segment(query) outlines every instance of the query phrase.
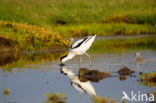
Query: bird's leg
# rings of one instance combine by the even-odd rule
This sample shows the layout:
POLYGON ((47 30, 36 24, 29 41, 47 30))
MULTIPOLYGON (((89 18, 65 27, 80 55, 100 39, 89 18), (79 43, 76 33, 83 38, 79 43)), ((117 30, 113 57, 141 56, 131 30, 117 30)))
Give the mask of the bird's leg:
POLYGON ((79 63, 79 67, 82 62, 82 59, 80 54, 79 63))
POLYGON ((92 66, 92 62, 91 57, 89 54, 85 53, 86 56, 88 56, 90 64, 90 66, 92 66))
POLYGON ((81 64, 82 63, 82 59, 80 54, 80 59, 79 63, 81 64))

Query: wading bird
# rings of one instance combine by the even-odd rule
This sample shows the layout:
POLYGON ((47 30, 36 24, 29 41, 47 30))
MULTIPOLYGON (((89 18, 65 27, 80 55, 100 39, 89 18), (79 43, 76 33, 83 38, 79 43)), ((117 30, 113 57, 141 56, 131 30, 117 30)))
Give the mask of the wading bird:
POLYGON ((96 92, 93 86, 90 82, 91 81, 82 82, 80 81, 78 76, 74 74, 72 70, 69 69, 65 66, 61 66, 60 71, 61 73, 68 76, 71 82, 71 84, 74 88, 80 92, 84 93, 82 92, 89 94, 87 95, 96 96, 96 92))
POLYGON ((142 56, 141 55, 138 51, 136 54, 136 62, 138 66, 140 65, 142 61, 145 61, 145 58, 142 56))
POLYGON ((70 59, 72 59, 74 56, 79 55, 80 55, 80 64, 82 60, 81 59, 81 55, 86 54, 84 55, 88 56, 90 64, 91 66, 92 64, 92 63, 90 55, 85 52, 91 47, 91 46, 94 40, 95 40, 96 34, 95 35, 86 37, 75 42, 71 45, 69 50, 68 55, 66 55, 60 58, 61 65, 62 64, 63 64, 70 59))
POLYGON ((144 61, 146 59, 142 56, 141 55, 138 51, 136 54, 137 61, 144 61))

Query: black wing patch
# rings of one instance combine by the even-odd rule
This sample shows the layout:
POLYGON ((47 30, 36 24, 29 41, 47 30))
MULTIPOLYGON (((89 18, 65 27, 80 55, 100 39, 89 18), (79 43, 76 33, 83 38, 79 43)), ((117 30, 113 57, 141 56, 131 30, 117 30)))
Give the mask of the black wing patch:
POLYGON ((73 48, 71 44, 70 48, 73 49, 79 47, 83 42, 89 38, 87 37, 83 39, 83 41, 82 41, 75 46, 73 48))
POLYGON ((71 82, 72 87, 74 83, 75 85, 79 86, 78 87, 86 93, 88 92, 83 88, 82 87, 82 86, 76 83, 71 82))
POLYGON ((65 75, 67 75, 67 73, 65 73, 61 68, 60 72, 65 75))
POLYGON ((90 40, 93 36, 90 36, 85 42, 85 43, 90 40))

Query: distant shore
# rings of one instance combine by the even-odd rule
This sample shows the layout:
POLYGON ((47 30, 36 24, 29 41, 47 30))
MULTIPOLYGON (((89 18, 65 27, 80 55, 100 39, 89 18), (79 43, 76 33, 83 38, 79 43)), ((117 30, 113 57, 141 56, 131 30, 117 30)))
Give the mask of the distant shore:
POLYGON ((39 50, 67 47, 71 44, 70 39, 72 37, 83 37, 88 35, 97 34, 97 36, 118 36, 122 35, 127 36, 148 34, 149 35, 156 35, 156 4, 154 0, 94 0, 84 0, 86 1, 78 0, 41 0, 37 3, 36 0, 32 0, 28 2, 27 0, 1 0, 0 3, 1 4, 0 9, 0 16, 0 47, 1 51, 8 51, 13 50, 15 51, 22 50, 26 51, 39 50))

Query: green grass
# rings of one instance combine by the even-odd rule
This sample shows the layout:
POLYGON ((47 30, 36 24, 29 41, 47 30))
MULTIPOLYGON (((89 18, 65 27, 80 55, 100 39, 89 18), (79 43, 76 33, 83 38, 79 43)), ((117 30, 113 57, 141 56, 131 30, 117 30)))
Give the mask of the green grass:
POLYGON ((130 36, 131 35, 148 34, 156 34, 156 28, 154 26, 146 24, 141 24, 143 25, 137 24, 131 24, 123 23, 119 22, 121 23, 115 23, 99 24, 95 23, 89 24, 82 24, 63 26, 65 25, 60 25, 56 27, 53 28, 54 31, 58 31, 61 35, 66 36, 68 35, 69 37, 74 35, 75 36, 80 36, 78 37, 89 35, 87 34, 92 34, 96 33, 99 36, 107 36, 122 35, 126 35, 130 36))
MULTIPOLYGON (((147 15, 155 15, 156 5, 154 0, 103 0, 84 0, 86 1, 78 0, 33 0, 29 1, 25 0, 1 0, 0 3, 1 3, 0 10, 0 12, 4 15, 0 15, 0 19, 13 21, 22 22, 26 22, 31 24, 35 24, 42 25, 42 24, 46 25, 50 25, 55 22, 59 20, 64 21, 68 23, 81 23, 86 22, 84 23, 96 22, 100 22, 104 20, 106 18, 112 15, 116 16, 117 15, 137 15, 140 17, 137 19, 141 18, 145 18, 146 20, 147 15), (145 17, 141 17, 140 14, 143 16, 145 17)), ((149 18, 149 20, 151 19, 153 18, 149 18)))
POLYGON ((8 51, 9 49, 11 50, 13 49, 26 51, 24 50, 37 50, 50 49, 55 48, 64 47, 68 46, 70 42, 66 39, 68 38, 62 38, 62 37, 59 33, 51 31, 51 30, 46 29, 42 27, 34 26, 26 24, 23 24, 11 22, 0 21, 0 52, 3 51, 8 51))
MULTIPOLYGON (((152 34, 156 34, 156 4, 155 0, 28 0, 0 0, 0 16, 1 25, 0 28, 0 39, 2 38, 7 39, 11 46, 11 48, 26 50, 47 49, 54 48, 57 46, 67 46, 70 44, 68 40, 71 36, 75 36, 79 37, 97 33, 98 36, 106 36, 125 35, 129 35, 152 34)), ((4 43, 0 43, 2 44, 0 46, 1 50, 8 50, 8 47, 4 48, 4 43)))
POLYGON ((4 14, 0 16, 0 20, 4 20, 16 22, 32 24, 33 25, 42 26, 50 29, 55 30, 64 35, 69 36, 75 36, 88 35, 92 33, 96 33, 99 35, 122 35, 126 34, 127 35, 132 34, 130 35, 149 33, 147 34, 151 34, 156 33, 156 27, 154 26, 156 23, 156 4, 155 0, 29 0, 31 1, 25 0, 1 0, 0 3, 0 14, 4 14), (74 29, 76 31, 73 31, 73 27, 74 29), (84 33, 79 33, 79 32, 83 32, 84 33), (128 32, 130 31, 131 33, 128 32))
POLYGON ((156 49, 156 36, 154 35, 152 36, 141 37, 129 38, 118 38, 114 39, 116 38, 112 39, 114 38, 110 39, 102 39, 94 42, 93 45, 89 51, 92 52, 97 53, 112 52, 123 52, 132 50, 151 49, 156 49))

